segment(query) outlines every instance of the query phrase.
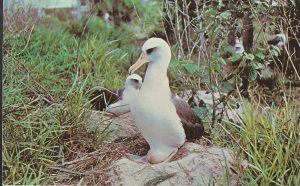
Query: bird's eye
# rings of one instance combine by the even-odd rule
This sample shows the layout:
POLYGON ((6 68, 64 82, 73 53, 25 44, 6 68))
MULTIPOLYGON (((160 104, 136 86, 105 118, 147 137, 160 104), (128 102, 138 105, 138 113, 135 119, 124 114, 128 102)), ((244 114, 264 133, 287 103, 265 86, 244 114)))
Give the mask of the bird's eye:
POLYGON ((155 48, 156 47, 148 49, 146 51, 147 54, 151 54, 155 48))
POLYGON ((136 79, 132 79, 135 83, 139 83, 140 82, 136 79))

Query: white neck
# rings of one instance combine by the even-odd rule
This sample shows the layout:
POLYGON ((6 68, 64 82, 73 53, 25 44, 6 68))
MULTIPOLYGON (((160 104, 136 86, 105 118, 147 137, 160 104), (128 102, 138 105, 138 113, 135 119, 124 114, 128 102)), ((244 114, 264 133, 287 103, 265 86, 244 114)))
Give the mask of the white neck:
POLYGON ((140 91, 134 87, 132 85, 130 86, 125 87, 124 93, 125 92, 128 93, 126 92, 131 92, 140 91))
POLYGON ((159 60, 154 62, 150 62, 147 69, 144 81, 143 86, 153 86, 151 85, 169 87, 169 81, 167 76, 168 62, 171 59, 166 59, 162 58, 159 60), (165 60, 169 60, 167 61, 165 60))

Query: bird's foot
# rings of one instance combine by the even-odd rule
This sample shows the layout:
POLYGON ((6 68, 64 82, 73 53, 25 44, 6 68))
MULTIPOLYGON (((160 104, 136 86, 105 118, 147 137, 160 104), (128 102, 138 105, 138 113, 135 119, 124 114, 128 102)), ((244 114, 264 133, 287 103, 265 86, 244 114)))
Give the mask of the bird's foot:
POLYGON ((141 156, 135 155, 128 153, 126 153, 127 158, 133 161, 140 163, 149 163, 147 159, 147 156, 141 156))
POLYGON ((172 151, 169 155, 164 153, 158 153, 154 151, 152 151, 150 150, 147 155, 147 159, 149 163, 153 164, 164 163, 169 162, 176 153, 177 153, 178 149, 174 149, 174 151, 172 151))
POLYGON ((166 163, 164 162, 169 162, 172 158, 172 157, 176 156, 175 155, 178 151, 178 149, 175 150, 162 162, 166 163))

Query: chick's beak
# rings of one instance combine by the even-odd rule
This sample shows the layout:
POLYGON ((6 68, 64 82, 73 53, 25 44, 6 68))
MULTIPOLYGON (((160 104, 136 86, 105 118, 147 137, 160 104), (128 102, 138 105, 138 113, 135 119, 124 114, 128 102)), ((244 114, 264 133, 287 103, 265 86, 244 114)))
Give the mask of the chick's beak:
POLYGON ((130 67, 128 71, 129 71, 129 74, 132 74, 133 73, 138 69, 144 64, 148 62, 149 62, 149 60, 147 54, 144 52, 142 52, 142 53, 137 61, 130 67))

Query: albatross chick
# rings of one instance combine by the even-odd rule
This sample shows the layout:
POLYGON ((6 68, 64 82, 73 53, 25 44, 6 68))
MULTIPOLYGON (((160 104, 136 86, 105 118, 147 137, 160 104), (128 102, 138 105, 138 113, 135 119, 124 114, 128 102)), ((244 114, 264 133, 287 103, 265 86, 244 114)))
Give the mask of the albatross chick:
POLYGON ((128 76, 125 81, 125 85, 123 89, 112 90, 104 89, 100 90, 96 90, 94 91, 92 96, 91 97, 91 102, 95 109, 103 111, 104 110, 111 113, 117 114, 117 115, 125 113, 130 111, 130 104, 132 101, 137 95, 142 85, 142 79, 139 75, 135 74, 131 74, 133 75, 128 76))

